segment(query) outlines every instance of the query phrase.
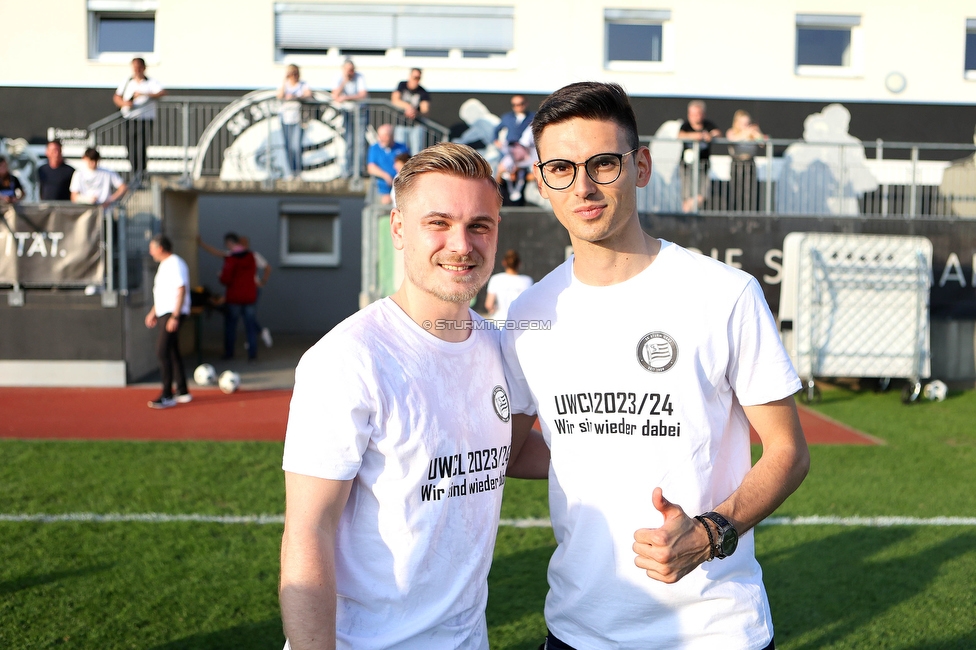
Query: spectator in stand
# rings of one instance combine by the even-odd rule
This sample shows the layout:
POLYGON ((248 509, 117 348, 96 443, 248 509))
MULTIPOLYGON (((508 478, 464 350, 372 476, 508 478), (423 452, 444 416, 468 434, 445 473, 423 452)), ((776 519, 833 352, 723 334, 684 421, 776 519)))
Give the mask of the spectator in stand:
POLYGON ((158 81, 145 76, 146 66, 144 59, 138 57, 131 60, 132 76, 116 89, 113 101, 126 119, 126 142, 134 186, 138 187, 146 170, 146 159, 147 147, 152 138, 152 134, 156 117, 156 100, 167 93, 158 81))
POLYGON ((161 324, 156 347, 162 382, 162 393, 158 398, 149 402, 149 408, 162 409, 171 407, 178 403, 187 403, 193 399, 188 390, 184 366, 179 349, 179 329, 182 319, 190 314, 189 270, 186 262, 172 252, 172 243, 166 236, 157 235, 150 241, 149 250, 151 256, 158 264, 153 286, 153 305, 145 319, 146 326, 151 329, 161 324), (173 389, 174 381, 176 386, 175 395, 173 389))
POLYGON ((310 98, 312 94, 310 86, 304 81, 300 79, 300 71, 297 65, 287 65, 285 78, 277 92, 277 96, 282 102, 279 112, 279 117, 281 124, 288 170, 286 178, 290 179, 301 174, 302 168, 302 141, 303 137, 301 100, 310 98))
POLYGON ((348 57, 343 63, 340 76, 331 92, 332 100, 340 106, 344 114, 346 153, 343 165, 342 176, 347 177, 362 170, 352 170, 353 154, 357 139, 355 116, 359 115, 362 128, 367 124, 365 109, 358 104, 368 98, 368 92, 364 76, 356 70, 353 60, 348 57))
POLYGON ((9 165, 6 157, 0 157, 0 203, 9 204, 13 204, 21 201, 24 197, 24 192, 21 184, 18 178, 10 173, 9 165))
POLYGON ((371 146, 368 153, 367 168, 369 175, 376 178, 376 192, 382 204, 392 204, 391 192, 393 180, 397 172, 394 162, 398 154, 410 152, 404 144, 394 141, 394 130, 391 124, 383 124, 377 130, 378 141, 371 146))
POLYGON ((519 295, 533 284, 533 279, 529 276, 519 274, 520 258, 517 250, 509 249, 506 253, 502 261, 504 272, 493 275, 488 281, 485 308, 489 315, 500 327, 504 327, 507 320, 509 307, 519 295))
POLYGON ((407 120, 406 125, 397 127, 397 138, 409 144, 411 154, 416 155, 425 145, 426 129, 422 118, 430 112, 430 95, 420 84, 422 73, 420 68, 412 68, 407 80, 401 81, 391 95, 391 102, 403 111, 407 120))
POLYGON ((225 302, 225 316, 224 359, 231 359, 234 355, 238 319, 243 318, 246 336, 248 361, 256 360, 258 334, 255 307, 257 296, 257 285, 255 281, 257 270, 255 258, 242 242, 236 233, 228 232, 225 236, 225 246, 229 252, 225 257, 223 267, 220 274, 220 282, 226 287, 225 302))
POLYGON ((496 177, 497 183, 506 185, 503 195, 508 197, 507 203, 524 205, 523 190, 530 173, 530 169, 535 159, 530 126, 535 112, 528 111, 526 99, 521 95, 516 95, 511 98, 512 110, 502 116, 494 131, 495 145, 502 154, 497 170, 496 177))
POLYGON ((40 187, 40 201, 71 201, 70 183, 75 170, 64 162, 61 141, 54 140, 48 143, 46 148, 47 162, 38 169, 38 176, 40 187))
POLYGON ((758 211, 758 187, 754 157, 759 153, 760 147, 759 143, 766 139, 758 125, 752 122, 750 114, 744 110, 738 110, 734 113, 732 127, 726 131, 726 138, 731 141, 744 144, 729 145, 729 152, 732 158, 730 181, 730 194, 729 209, 737 211, 758 211))
MULTIPOLYGON (((394 170, 395 168, 394 180, 399 174, 404 165, 412 156, 407 152, 401 152, 394 157, 394 170)), ((396 205, 395 188, 395 183, 391 184, 390 199, 391 204, 395 209, 396 205)))
POLYGON ((107 206, 118 200, 126 193, 128 186, 117 172, 104 169, 98 166, 100 156, 96 148, 87 148, 83 156, 84 166, 73 174, 70 182, 71 202, 107 206))
POLYGON ((706 105, 704 101, 694 100, 688 103, 686 119, 679 128, 678 138, 697 144, 686 144, 683 171, 683 211, 687 213, 692 211, 697 203, 698 208, 703 205, 709 184, 708 173, 708 159, 710 152, 710 143, 713 138, 721 137, 722 133, 714 123, 706 119, 706 105), (699 165, 699 188, 693 188, 693 166, 694 158, 692 154, 694 146, 698 147, 699 165))

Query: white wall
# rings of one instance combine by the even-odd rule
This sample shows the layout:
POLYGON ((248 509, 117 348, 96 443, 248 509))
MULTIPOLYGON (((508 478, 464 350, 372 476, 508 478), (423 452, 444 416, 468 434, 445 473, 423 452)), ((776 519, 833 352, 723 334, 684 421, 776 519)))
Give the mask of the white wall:
MULTIPOLYGON (((413 64, 424 68, 424 85, 431 91, 501 91, 548 92, 568 82, 586 79, 619 81, 635 95, 867 101, 972 103, 976 94, 976 79, 966 79, 963 70, 966 18, 976 18, 976 7, 971 1, 953 0, 928 3, 891 0, 570 0, 558 3, 550 0, 451 0, 424 0, 423 4, 515 6, 514 50, 503 59, 416 59, 394 55, 356 58, 371 88, 386 91, 393 87, 413 64), (851 76, 799 77, 794 70, 796 13, 859 14, 863 66, 851 76), (665 28, 666 65, 618 65, 608 71, 604 63, 604 8, 671 10, 671 21, 665 28), (885 88, 885 76, 898 71, 908 80, 904 91, 896 95, 885 88)), ((208 89, 270 87, 280 82, 285 62, 274 60, 274 0, 159 0, 156 15, 156 53, 147 57, 150 74, 169 87, 208 89)), ((127 54, 114 61, 88 60, 88 6, 85 0, 0 0, 0 10, 7 28, 0 42, 0 86, 115 87, 128 75, 127 54)), ((298 57, 305 78, 317 87, 332 87, 342 60, 337 56, 298 57)), ((359 4, 379 4, 372 0, 360 0, 359 4)))

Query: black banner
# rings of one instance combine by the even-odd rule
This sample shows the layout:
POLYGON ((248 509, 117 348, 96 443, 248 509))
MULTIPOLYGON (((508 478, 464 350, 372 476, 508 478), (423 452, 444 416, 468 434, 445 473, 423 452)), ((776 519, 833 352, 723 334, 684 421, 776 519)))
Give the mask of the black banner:
POLYGON ((102 245, 102 210, 96 207, 87 206, 39 204, 37 205, 10 207, 0 215, 0 285, 45 286, 82 286, 102 283, 104 272, 101 253, 102 245))
POLYGON ((933 281, 930 297, 930 313, 933 318, 976 319, 976 272, 976 220, 933 220, 896 218, 874 219, 855 217, 733 217, 641 214, 642 227, 650 234, 700 251, 704 254, 747 271, 759 280, 774 316, 778 311, 782 273, 782 254, 784 238, 791 232, 821 232, 834 233, 923 236, 933 243, 932 275, 933 281))

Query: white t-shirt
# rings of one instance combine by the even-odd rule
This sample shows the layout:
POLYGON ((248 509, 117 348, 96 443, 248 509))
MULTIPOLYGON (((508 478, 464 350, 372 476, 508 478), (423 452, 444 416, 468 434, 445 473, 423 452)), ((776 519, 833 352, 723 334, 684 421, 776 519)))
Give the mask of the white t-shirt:
POLYGON ((751 531, 743 534, 733 556, 703 564, 672 586, 651 579, 634 562, 634 531, 663 524, 650 498, 655 487, 691 516, 711 510, 739 486, 751 466, 748 422, 740 405, 759 405, 789 396, 801 387, 755 279, 743 272, 664 241, 658 258, 636 277, 612 286, 587 286, 575 278, 572 258, 520 296, 510 310, 510 319, 542 321, 535 329, 505 329, 502 338, 514 413, 538 414, 551 455, 549 482, 551 519, 558 546, 549 565, 545 619, 552 634, 579 650, 674 648, 764 648, 774 632, 751 531))
POLYGON ((161 93, 163 89, 160 83, 149 77, 139 81, 130 78, 116 89, 116 94, 120 96, 126 101, 133 100, 132 107, 124 107, 120 109, 123 116, 130 119, 151 120, 156 119, 156 100, 150 99, 147 95, 161 93), (141 96, 133 99, 133 95, 138 92, 141 96))
MULTIPOLYGON (((282 102, 279 112, 279 116, 282 124, 289 125, 297 124, 301 122, 301 107, 302 105, 300 100, 287 100, 282 102)), ((310 87, 304 80, 300 80, 297 84, 293 84, 286 82, 284 86, 285 92, 290 95, 301 97, 310 87)))
POLYGON ((184 260, 175 254, 171 254, 159 264, 155 277, 153 287, 153 299, 155 312, 158 317, 172 313, 177 301, 179 287, 185 287, 184 295, 180 313, 185 315, 190 313, 190 283, 188 266, 184 260))
MULTIPOLYGON (((354 480, 350 495, 340 520, 336 539, 337 636, 338 648, 423 650, 454 649, 485 650, 488 646, 486 621, 487 579, 497 527, 511 436, 510 415, 497 329, 477 329, 462 343, 449 343, 436 338, 411 320, 389 297, 370 305, 338 325, 305 354, 298 367, 285 440, 283 470, 333 480, 354 480)), ((471 311, 474 321, 484 321, 471 311)))
POLYGON ((115 190, 119 188, 124 182, 120 175, 113 171, 97 167, 93 170, 88 168, 86 164, 75 171, 70 180, 69 191, 79 193, 78 202, 98 205, 106 202, 115 190))
POLYGON ((503 322, 507 320, 509 307, 519 295, 533 284, 532 277, 525 275, 517 275, 504 272, 492 275, 487 285, 487 293, 495 295, 496 310, 490 317, 497 322, 503 322))
MULTIPOLYGON (((367 89, 364 75, 359 72, 355 72, 352 80, 347 80, 344 74, 341 73, 333 87, 335 88, 342 87, 342 92, 344 95, 351 96, 357 95, 358 93, 367 91, 367 89)), ((351 102, 343 102, 344 107, 348 108, 354 104, 351 102)))

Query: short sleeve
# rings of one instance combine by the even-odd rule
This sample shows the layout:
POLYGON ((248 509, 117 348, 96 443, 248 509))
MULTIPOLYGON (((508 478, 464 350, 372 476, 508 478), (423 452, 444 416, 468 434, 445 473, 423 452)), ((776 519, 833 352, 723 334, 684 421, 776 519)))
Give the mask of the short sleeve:
POLYGON ((379 164, 379 151, 377 145, 373 145, 368 149, 367 160, 367 164, 379 164))
POLYGON ((516 339, 520 330, 507 328, 501 331, 501 338, 504 370, 509 389, 510 404, 512 412, 518 414, 537 415, 537 409, 520 364, 516 350, 516 339))
POLYGON ((72 175, 69 185, 69 192, 81 192, 81 174, 76 173, 72 175))
POLYGON ((129 82, 129 80, 126 80, 118 87, 115 93, 115 94, 124 98, 124 93, 129 82))
POLYGON ((784 347, 774 320, 757 281, 751 278, 734 306, 728 330, 731 355, 727 374, 728 380, 740 403, 745 406, 759 405, 778 400, 793 394, 801 388, 801 383, 784 347))
POLYGON ((113 188, 121 187, 124 183, 124 181, 120 175, 116 172, 108 170, 110 177, 111 183, 113 188))
POLYGON ((348 480, 356 477, 372 433, 376 408, 364 377, 366 370, 355 355, 355 345, 341 336, 329 335, 304 355, 296 370, 296 379, 288 418, 282 467, 286 471, 325 479, 348 480))
POLYGON ((365 80, 365 76, 360 73, 357 73, 356 78, 356 83, 357 93, 367 91, 367 88, 365 80))

